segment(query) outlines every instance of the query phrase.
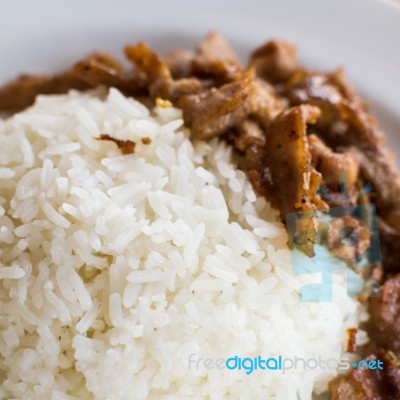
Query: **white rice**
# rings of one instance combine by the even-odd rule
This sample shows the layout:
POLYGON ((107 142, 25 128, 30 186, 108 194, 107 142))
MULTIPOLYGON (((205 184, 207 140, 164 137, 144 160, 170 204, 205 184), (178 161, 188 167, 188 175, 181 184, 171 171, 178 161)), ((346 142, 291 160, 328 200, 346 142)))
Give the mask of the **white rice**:
MULTIPOLYGON (((0 399, 216 399, 310 399, 313 394, 326 390, 328 382, 338 371, 293 369, 284 375, 270 371, 255 371, 250 375, 237 371, 188 367, 188 357, 228 357, 285 356, 339 358, 345 354, 346 326, 357 326, 364 317, 357 302, 350 298, 337 277, 334 289, 334 301, 329 303, 302 303, 297 299, 300 285, 318 280, 318 276, 297 276, 292 273, 286 233, 275 212, 263 198, 257 198, 244 173, 236 169, 230 149, 221 142, 191 142, 182 122, 180 110, 172 108, 147 108, 112 88, 104 101, 98 94, 71 93, 64 96, 40 96, 34 107, 0 123, 0 399), (101 134, 137 142, 135 155, 122 155, 114 143, 94 140, 101 134), (141 138, 151 138, 152 144, 144 145, 141 138)), ((358 336, 366 340, 364 332, 358 336)))

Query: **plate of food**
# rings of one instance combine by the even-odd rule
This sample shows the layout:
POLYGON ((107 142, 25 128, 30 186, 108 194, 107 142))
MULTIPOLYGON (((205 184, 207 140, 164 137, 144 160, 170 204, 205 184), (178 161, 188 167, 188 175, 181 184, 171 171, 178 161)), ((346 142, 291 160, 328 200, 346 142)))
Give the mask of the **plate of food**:
POLYGON ((107 4, 40 1, 30 4, 7 1, 2 3, 0 97, 0 399, 82 399, 174 399, 377 400, 400 398, 400 177, 395 158, 400 152, 399 80, 400 56, 397 52, 400 12, 396 5, 376 0, 303 1, 189 2, 153 0, 143 3, 120 0, 107 4))

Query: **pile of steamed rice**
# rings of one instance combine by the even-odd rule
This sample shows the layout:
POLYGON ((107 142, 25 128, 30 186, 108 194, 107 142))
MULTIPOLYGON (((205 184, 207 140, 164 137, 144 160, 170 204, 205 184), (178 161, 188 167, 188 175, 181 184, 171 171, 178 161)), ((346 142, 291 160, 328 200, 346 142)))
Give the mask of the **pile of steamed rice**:
MULTIPOLYGON (((306 358, 340 358, 345 352, 346 326, 357 326, 364 317, 359 304, 347 295, 346 286, 335 282, 333 302, 324 303, 301 303, 298 298, 298 288, 305 283, 318 280, 319 276, 293 275, 284 226, 278 222, 277 212, 262 198, 256 196, 244 173, 236 168, 231 149, 216 140, 209 142, 191 141, 178 109, 161 105, 152 110, 112 89, 107 95, 70 93, 64 96, 40 96, 33 107, 8 119, 0 120, 0 398, 5 399, 241 399, 310 399, 313 392, 322 392, 338 371, 297 369, 285 372, 256 371, 247 376, 245 371, 189 366, 188 359, 204 358, 296 356, 306 358), (122 155, 114 143, 95 140, 101 134, 136 141, 135 154, 122 155), (151 144, 143 144, 142 138, 151 138, 151 144)), ((366 340, 361 331, 358 340, 366 340)))

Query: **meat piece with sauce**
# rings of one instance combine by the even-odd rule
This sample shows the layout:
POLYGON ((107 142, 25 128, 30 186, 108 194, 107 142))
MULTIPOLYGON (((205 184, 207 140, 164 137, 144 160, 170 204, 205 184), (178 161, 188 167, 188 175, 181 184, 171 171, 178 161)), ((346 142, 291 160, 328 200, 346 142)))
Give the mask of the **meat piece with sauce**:
POLYGON ((46 75, 21 75, 20 77, 0 88, 0 112, 18 112, 29 106, 34 102, 37 95, 42 94, 59 94, 64 93, 71 89, 85 90, 91 87, 90 85, 75 76, 71 74, 63 74, 65 75, 53 77, 46 75))
POLYGON ((217 85, 231 81, 243 70, 243 68, 234 51, 228 42, 217 32, 211 32, 206 37, 196 48, 196 55, 193 59, 192 64, 193 73, 197 76, 201 76, 207 78, 211 78, 215 81, 217 85))
POLYGON ((340 182, 339 181, 340 174, 346 174, 346 181, 347 189, 353 188, 358 178, 359 170, 359 165, 357 160, 353 154, 349 152, 337 153, 334 152, 327 146, 314 134, 308 136, 308 141, 312 157, 313 166, 321 173, 324 179, 324 184, 334 189, 338 190, 340 182))
POLYGON ((316 124, 318 134, 328 146, 341 151, 350 151, 359 162, 361 175, 366 182, 371 182, 374 188, 373 195, 378 205, 383 213, 389 214, 398 208, 398 200, 400 196, 400 180, 392 159, 387 150, 382 147, 382 135, 371 115, 366 112, 364 106, 359 99, 345 83, 342 73, 322 74, 303 70, 297 72, 288 83, 284 92, 292 105, 304 104, 313 104, 321 108, 321 115, 316 124))
POLYGON ((373 335, 376 342, 379 346, 388 348, 400 354, 400 275, 398 275, 389 279, 382 285, 380 297, 372 298, 370 309, 373 328, 373 335))
POLYGON ((251 55, 250 60, 251 65, 255 67, 259 77, 273 83, 279 83, 287 81, 294 73, 298 68, 296 47, 292 43, 281 40, 271 40, 255 50, 251 55))
POLYGON ((377 353, 366 358, 366 362, 375 361, 375 369, 367 369, 363 366, 359 369, 354 369, 349 373, 330 382, 329 386, 331 395, 331 400, 397 400, 400 395, 400 388, 398 379, 396 374, 400 371, 398 367, 393 368, 387 356, 382 353, 377 353), (383 369, 377 368, 377 360, 381 361, 381 366, 383 369))
POLYGON ((380 233, 385 260, 384 265, 387 271, 399 271, 397 257, 393 257, 393 252, 397 254, 400 252, 400 210, 399 200, 400 196, 400 178, 391 154, 383 145, 383 135, 379 130, 374 119, 368 112, 359 97, 347 83, 341 70, 336 71, 330 74, 325 74, 304 70, 298 70, 286 84, 282 94, 287 97, 290 103, 294 105, 303 104, 313 104, 321 108, 321 115, 316 124, 316 133, 324 142, 334 150, 343 153, 349 153, 358 161, 361 181, 372 184, 373 190, 369 195, 371 201, 377 205, 378 212, 382 221, 380 233))
POLYGON ((243 73, 239 79, 224 85, 219 88, 213 88, 198 94, 182 97, 179 104, 183 111, 186 125, 192 129, 192 133, 196 138, 203 139, 209 139, 213 137, 220 136, 228 130, 241 124, 249 117, 253 116, 261 121, 262 123, 267 124, 281 111, 282 107, 280 103, 274 94, 273 89, 267 84, 258 80, 251 70, 243 73))
MULTIPOLYGON (((238 125, 236 129, 238 134, 234 140, 234 144, 235 148, 241 152, 246 152, 248 149, 254 147, 252 146, 264 147, 266 139, 265 131, 260 125, 260 123, 254 120, 249 118, 238 125)), ((246 156, 247 159, 252 158, 251 163, 255 161, 252 156, 246 156)))
POLYGON ((66 93, 69 89, 85 90, 97 87, 103 85, 109 87, 115 87, 124 92, 131 95, 140 95, 145 93, 144 83, 142 78, 134 71, 124 71, 119 63, 112 57, 106 53, 94 53, 76 64, 71 69, 59 74, 53 76, 49 75, 22 75, 19 78, 0 88, 0 111, 7 112, 17 112, 31 105, 38 94, 59 94, 66 93))
POLYGON ((135 66, 137 70, 145 76, 150 95, 154 98, 159 97, 174 101, 178 100, 181 96, 201 92, 204 88, 204 83, 200 80, 194 77, 182 78, 177 80, 173 79, 171 72, 168 67, 167 63, 164 61, 143 42, 133 46, 126 46, 125 51, 126 56, 135 66))
POLYGON ((162 59, 168 68, 173 78, 173 79, 177 79, 186 78, 193 74, 192 68, 192 64, 194 56, 194 52, 187 50, 184 49, 180 50, 172 51, 166 54, 162 59))
MULTIPOLYGON (((288 213, 299 212, 312 212, 318 209, 328 208, 316 193, 321 181, 321 174, 317 172, 311 163, 311 154, 307 136, 307 124, 314 124, 320 114, 319 109, 313 106, 303 105, 283 111, 271 124, 266 135, 266 142, 260 164, 255 168, 250 169, 248 173, 252 184, 259 193, 265 195, 280 212, 281 219, 285 221, 288 213)), ((314 226, 306 236, 300 239, 299 245, 306 254, 313 255, 313 246, 316 235, 316 226, 314 226)))
POLYGON ((330 383, 330 388, 332 396, 332 400, 356 400, 360 399, 387 400, 397 400, 400 396, 400 274, 389 279, 382 285, 380 296, 372 298, 370 306, 371 320, 371 335, 374 341, 373 345, 376 349, 372 355, 367 358, 367 360, 380 359, 383 363, 383 369, 368 369, 354 370, 346 375, 335 380, 330 383))

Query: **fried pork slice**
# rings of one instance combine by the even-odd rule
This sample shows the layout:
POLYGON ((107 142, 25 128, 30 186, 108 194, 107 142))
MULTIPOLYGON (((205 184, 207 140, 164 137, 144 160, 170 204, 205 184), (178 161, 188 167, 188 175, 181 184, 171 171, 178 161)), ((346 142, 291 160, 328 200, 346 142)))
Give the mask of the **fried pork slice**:
MULTIPOLYGON (((317 193, 321 180, 321 174, 316 171, 312 164, 310 148, 307 138, 307 124, 314 124, 320 114, 319 108, 308 105, 301 105, 284 111, 272 122, 266 134, 266 141, 259 166, 249 169, 248 174, 253 185, 258 192, 268 198, 273 206, 279 210, 281 219, 285 221, 289 213, 301 212, 311 220, 316 209, 326 209, 327 205, 322 201, 317 193)), ((295 241, 304 253, 310 256, 314 255, 313 246, 316 235, 316 223, 307 229, 308 233, 298 237, 295 241)))
POLYGON ((172 75, 173 79, 177 79, 186 78, 193 74, 192 67, 192 63, 195 56, 193 52, 188 50, 183 49, 181 50, 172 51, 163 56, 162 60, 166 65, 172 75))
POLYGON ((343 71, 339 70, 331 74, 323 74, 303 70, 297 71, 287 84, 283 94, 287 96, 291 104, 313 104, 321 108, 321 115, 316 122, 316 130, 320 138, 335 151, 344 153, 349 152, 356 159, 359 165, 359 174, 362 182, 371 183, 374 190, 369 194, 370 201, 376 204, 380 218, 380 233, 385 273, 400 271, 397 255, 400 251, 400 178, 391 154, 384 146, 383 134, 379 130, 375 121, 369 113, 359 97, 347 83, 344 77, 343 71))
POLYGON ((333 190, 340 191, 340 174, 346 174, 346 190, 350 190, 356 183, 358 179, 359 169, 359 165, 357 160, 353 154, 349 152, 337 153, 324 144, 316 135, 312 134, 307 137, 312 157, 312 163, 316 170, 322 174, 323 179, 323 183, 333 190))
POLYGON ((384 146, 383 134, 379 131, 376 122, 366 109, 360 98, 347 83, 342 70, 338 70, 331 74, 326 75, 304 71, 297 72, 288 85, 287 94, 292 104, 300 104, 304 102, 317 105, 322 110, 321 117, 317 120, 318 135, 337 151, 351 153, 356 159, 360 168, 360 176, 362 181, 372 183, 373 191, 369 195, 371 201, 376 203, 380 217, 380 235, 385 271, 392 273, 400 270, 397 255, 400 251, 400 177, 395 165, 393 155, 384 146))
POLYGON ((125 53, 128 59, 133 62, 138 71, 145 76, 150 95, 154 98, 159 97, 173 101, 177 101, 181 96, 198 93, 204 89, 206 83, 194 77, 184 78, 174 80, 166 62, 165 62, 143 42, 136 45, 130 45, 125 47, 125 53))
POLYGON ((107 53, 93 53, 83 60, 77 63, 73 68, 71 72, 73 74, 83 82, 85 82, 92 87, 96 87, 100 85, 108 87, 114 87, 130 95, 142 95, 146 93, 145 80, 138 72, 133 70, 125 71, 119 63, 107 53))
POLYGON ((255 78, 253 69, 243 72, 240 78, 219 88, 212 88, 199 94, 182 97, 179 105, 183 110, 185 124, 192 129, 192 134, 197 138, 206 140, 221 135, 230 129, 243 123, 248 117, 253 116, 266 126, 282 109, 282 107, 271 86, 255 78))
POLYGON ((211 32, 206 37, 196 48, 196 55, 193 59, 192 63, 193 73, 196 75, 207 78, 212 78, 218 86, 222 83, 228 82, 236 78, 243 68, 236 54, 228 42, 217 32, 211 32))
POLYGON ((400 273, 384 281, 381 289, 379 297, 372 297, 370 303, 370 335, 374 342, 375 347, 379 349, 377 353, 380 359, 384 360, 384 371, 386 383, 386 390, 393 396, 383 397, 385 399, 396 399, 400 398, 400 273))
POLYGON ((400 393, 398 383, 397 385, 391 376, 398 368, 394 370, 388 361, 387 357, 382 353, 369 356, 366 360, 367 362, 376 361, 375 369, 367 369, 363 366, 359 369, 355 369, 349 373, 330 382, 329 386, 331 395, 331 400, 398 400, 400 393), (381 360, 383 369, 377 368, 377 362, 381 360))
POLYGON ((271 40, 255 50, 251 55, 250 61, 251 65, 255 67, 259 77, 273 83, 279 83, 287 81, 294 73, 298 69, 297 54, 296 48, 293 43, 281 40, 271 40))
POLYGON ((143 94, 144 90, 143 81, 137 73, 131 72, 124 72, 118 62, 109 55, 105 53, 94 53, 78 63, 69 70, 54 76, 46 75, 23 75, 11 82, 0 88, 0 111, 7 112, 17 112, 31 105, 38 94, 59 94, 66 93, 69 89, 85 90, 102 85, 109 87, 113 86, 123 91, 128 94, 136 95, 143 94))
POLYGON ((388 225, 382 218, 378 218, 379 225, 379 229, 380 241, 385 272, 389 274, 399 272, 400 270, 399 256, 400 252, 400 231, 388 225))
POLYGON ((285 220, 288 213, 299 211, 315 210, 319 206, 325 207, 316 192, 321 180, 321 176, 311 164, 311 154, 307 136, 307 124, 314 124, 320 114, 319 108, 313 106, 301 105, 284 111, 273 121, 267 132, 263 158, 259 170, 250 170, 250 174, 258 191, 271 198, 272 204, 280 210, 281 219, 285 220))
POLYGON ((372 333, 375 341, 380 346, 398 353, 400 352, 400 274, 387 280, 382 286, 380 296, 371 299, 370 307, 371 319, 372 325, 374 329, 372 333))
POLYGON ((297 72, 287 84, 283 94, 287 96, 292 106, 306 103, 318 106, 321 110, 321 115, 316 124, 319 136, 332 148, 351 152, 356 158, 360 166, 360 174, 365 182, 370 182, 375 190, 371 195, 373 201, 377 204, 379 212, 389 224, 399 215, 399 229, 400 223, 399 200, 400 196, 400 179, 391 155, 388 150, 383 147, 383 135, 379 130, 374 119, 366 110, 360 99, 346 83, 342 71, 337 71, 332 74, 323 74, 303 70, 297 72))
POLYGON ((332 72, 326 75, 327 82, 336 88, 341 94, 346 99, 354 104, 357 104, 366 111, 368 110, 365 104, 362 100, 358 93, 350 86, 346 79, 345 71, 341 68, 338 68, 332 72))
POLYGON ((371 318, 371 329, 370 334, 377 349, 367 360, 380 360, 382 368, 370 369, 356 369, 346 375, 335 380, 330 383, 330 387, 332 395, 332 400, 396 400, 400 398, 400 274, 388 279, 382 286, 380 296, 371 298, 370 308, 371 318))
POLYGON ((264 131, 260 125, 260 123, 256 121, 251 119, 247 119, 237 126, 236 128, 238 135, 234 140, 234 144, 235 148, 241 152, 246 152, 250 147, 254 146, 263 147, 265 144, 266 139, 264 131))
POLYGON ((70 89, 84 90, 90 88, 90 85, 84 82, 72 74, 68 73, 61 76, 55 77, 47 75, 22 75, 15 80, 5 85, 0 88, 0 112, 12 113, 20 111, 33 104, 37 95, 42 94, 58 94, 67 92, 70 89))

